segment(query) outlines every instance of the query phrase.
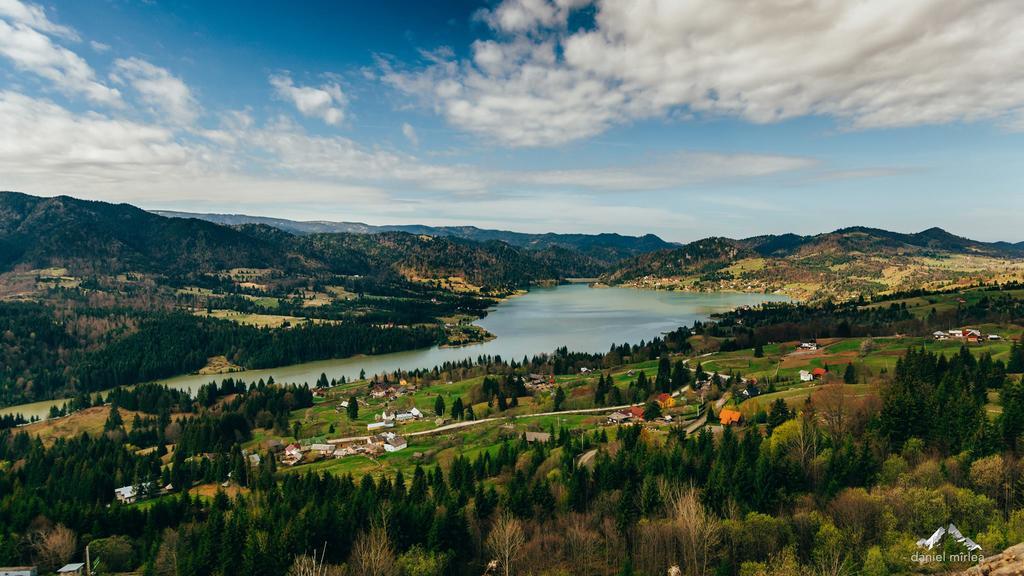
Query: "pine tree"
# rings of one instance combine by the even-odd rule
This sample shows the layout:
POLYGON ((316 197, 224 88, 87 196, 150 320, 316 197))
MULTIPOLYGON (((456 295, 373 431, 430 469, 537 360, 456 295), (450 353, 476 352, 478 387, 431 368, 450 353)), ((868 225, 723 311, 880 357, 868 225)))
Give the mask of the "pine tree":
POLYGON ((446 409, 445 403, 442 396, 438 395, 435 400, 434 409, 435 412, 438 417, 444 416, 446 409))
POLYGON ((554 411, 560 411, 564 402, 566 398, 564 390, 560 387, 556 387, 554 395, 554 411))
POLYGON ((856 373, 852 363, 848 363, 845 369, 843 378, 845 384, 855 384, 857 380, 856 373))
POLYGON ((356 396, 353 395, 349 398, 348 405, 346 409, 347 411, 348 418, 353 421, 358 418, 359 408, 359 404, 356 396))

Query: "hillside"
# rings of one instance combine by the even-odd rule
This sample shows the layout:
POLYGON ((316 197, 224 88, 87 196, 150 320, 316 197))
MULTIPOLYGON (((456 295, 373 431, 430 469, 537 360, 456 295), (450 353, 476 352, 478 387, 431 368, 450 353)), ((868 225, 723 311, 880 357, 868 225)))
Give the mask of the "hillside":
POLYGON ((845 299, 885 292, 1014 279, 1024 276, 1024 245, 1003 242, 987 243, 956 236, 938 228, 932 228, 916 234, 905 234, 864 227, 854 227, 811 236, 801 236, 793 234, 760 236, 737 240, 722 238, 705 239, 676 248, 648 253, 625 260, 614 271, 602 277, 602 282, 643 287, 697 290, 733 290, 779 292, 804 300, 845 299))
POLYGON ((81 273, 115 274, 126 271, 156 272, 166 274, 194 272, 213 272, 224 269, 249 266, 288 268, 291 254, 281 244, 258 242, 236 230, 199 220, 163 218, 130 205, 80 200, 65 196, 42 198, 11 192, 0 193, 0 272, 19 266, 33 268, 70 267, 81 273))
POLYGON ((249 224, 263 224, 298 235, 332 233, 373 234, 384 232, 405 232, 411 234, 439 237, 452 237, 479 242, 498 241, 522 248, 541 249, 556 247, 575 249, 589 258, 609 263, 628 257, 676 246, 652 234, 636 237, 610 233, 588 234, 561 234, 555 233, 533 234, 500 230, 492 230, 469 226, 386 225, 377 226, 356 222, 304 221, 233 214, 210 214, 167 211, 153 211, 154 214, 177 218, 193 218, 230 226, 249 224))
POLYGON ((456 237, 419 235, 398 231, 373 233, 318 233, 299 236, 269 224, 222 225, 193 218, 167 218, 129 205, 81 200, 69 197, 41 198, 13 192, 0 193, 0 273, 18 269, 68 268, 73 276, 112 275, 129 272, 191 277, 243 268, 269 269, 292 276, 396 274, 407 279, 460 277, 477 286, 484 285, 524 287, 535 282, 558 280, 566 276, 594 276, 608 269, 601 261, 555 245, 529 249, 494 240, 477 242, 456 237))

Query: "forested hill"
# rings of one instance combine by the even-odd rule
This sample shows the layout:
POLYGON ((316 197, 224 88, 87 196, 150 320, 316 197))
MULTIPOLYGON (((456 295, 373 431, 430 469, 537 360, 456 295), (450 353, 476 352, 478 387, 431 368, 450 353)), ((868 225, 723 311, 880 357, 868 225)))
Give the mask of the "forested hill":
POLYGON ((112 274, 127 271, 156 272, 174 274, 190 271, 208 272, 237 267, 266 267, 287 268, 292 254, 277 243, 255 241, 240 231, 198 220, 164 218, 129 205, 81 200, 69 197, 41 198, 13 192, 2 192, 0 196, 0 273, 22 264, 30 268, 68 266, 82 273, 112 274))
POLYGON ((627 236, 614 233, 584 234, 568 234, 552 233, 534 234, 501 230, 484 229, 473 226, 455 226, 393 225, 377 226, 356 222, 302 221, 235 214, 209 214, 167 211, 153 211, 162 216, 181 218, 195 218, 226 225, 263 224, 295 234, 349 233, 358 234, 372 234, 384 232, 405 232, 418 235, 459 238, 478 242, 497 241, 523 248, 544 249, 557 247, 574 249, 586 256, 606 263, 610 263, 624 258, 676 246, 652 234, 640 236, 627 236))
POLYGON ((462 277, 474 285, 520 286, 572 276, 594 276, 608 270, 606 262, 557 245, 530 249, 494 240, 479 242, 455 237, 418 235, 401 232, 389 232, 370 235, 350 233, 320 233, 300 236, 266 225, 227 226, 192 218, 167 218, 130 205, 80 200, 68 197, 43 198, 3 191, 0 195, 0 273, 19 267, 31 269, 67 267, 76 275, 111 275, 130 271, 175 276, 210 274, 237 268, 273 269, 286 274, 313 275, 319 274, 368 275, 396 273, 405 277, 428 278, 462 277))
POLYGON ((1020 262, 1024 257, 1024 243, 981 242, 954 235, 936 227, 912 235, 864 227, 854 227, 811 236, 793 234, 760 236, 737 240, 726 238, 708 238, 678 247, 644 254, 622 261, 615 270, 602 277, 605 283, 707 290, 730 289, 783 292, 802 299, 847 299, 886 291, 941 287, 953 282, 1005 280, 1020 272, 1020 262))

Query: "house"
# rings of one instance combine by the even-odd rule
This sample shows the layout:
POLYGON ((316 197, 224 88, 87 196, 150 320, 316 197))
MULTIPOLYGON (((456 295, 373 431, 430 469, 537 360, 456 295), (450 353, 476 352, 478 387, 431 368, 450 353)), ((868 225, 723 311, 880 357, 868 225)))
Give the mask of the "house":
POLYGON ((591 372, 591 369, 586 367, 584 367, 580 368, 580 374, 585 374, 591 372))
POLYGON ((280 440, 276 439, 268 439, 263 443, 263 447, 272 453, 278 453, 284 451, 284 445, 280 440))
POLYGON ((131 504, 147 498, 154 491, 155 487, 151 482, 139 485, 133 485, 121 487, 114 490, 116 500, 121 503, 126 504, 131 504), (139 490, 141 488, 141 494, 139 490))
POLYGON ((662 409, 672 408, 675 404, 675 399, 669 394, 665 393, 661 393, 656 397, 656 401, 662 409))
POLYGON ((631 416, 628 412, 616 411, 608 416, 607 422, 610 424, 621 424, 630 420, 631 416))
POLYGON ((799 347, 803 350, 809 350, 813 351, 818 349, 818 344, 815 342, 802 342, 799 347))
POLYGON ((367 430, 377 430, 386 428, 390 428, 394 427, 394 423, 390 421, 381 421, 375 422, 367 425, 367 430))
POLYGON ((259 466, 261 462, 261 458, 259 454, 254 453, 247 456, 250 467, 255 467, 259 466))
POLYGON ((738 424, 742 422, 743 418, 742 413, 737 410, 727 408, 723 408, 718 415, 721 424, 726 425, 738 424))
POLYGON ((386 452, 395 452, 406 448, 408 445, 406 440, 396 434, 390 433, 392 434, 387 434, 383 446, 386 452))
POLYGON ((0 567, 0 576, 37 576, 38 572, 36 566, 15 566, 11 567, 0 567))
POLYGON ((959 329, 952 329, 947 331, 950 337, 955 338, 963 338, 964 334, 963 330, 959 329))
POLYGON ((987 338, 991 341, 996 341, 1001 340, 1001 336, 997 334, 989 334, 987 338))
POLYGON ((644 411, 642 407, 634 406, 627 409, 626 411, 630 416, 630 417, 635 419, 642 420, 644 416, 644 411))
POLYGON ((536 432, 527 431, 525 434, 526 441, 530 443, 536 442, 545 443, 549 442, 551 439, 551 434, 546 432, 536 432))
POLYGON ((85 563, 70 563, 57 570, 57 574, 68 574, 81 575, 85 573, 85 563))
POLYGON ((332 444, 320 443, 315 443, 310 446, 311 451, 317 452, 321 455, 326 457, 333 456, 336 450, 336 446, 332 444))
POLYGON ((828 373, 826 369, 821 367, 818 367, 813 369, 811 373, 813 378, 813 379, 817 380, 822 378, 828 373))
POLYGON ((284 449, 285 457, 290 459, 301 460, 302 456, 302 452, 301 447, 297 444, 290 444, 284 449))
POLYGON ((339 404, 340 409, 341 408, 346 409, 349 407, 349 401, 347 400, 343 401, 339 404))
POLYGON ((932 335, 935 340, 945 340, 949 339, 949 335, 945 332, 941 331, 935 331, 932 335))

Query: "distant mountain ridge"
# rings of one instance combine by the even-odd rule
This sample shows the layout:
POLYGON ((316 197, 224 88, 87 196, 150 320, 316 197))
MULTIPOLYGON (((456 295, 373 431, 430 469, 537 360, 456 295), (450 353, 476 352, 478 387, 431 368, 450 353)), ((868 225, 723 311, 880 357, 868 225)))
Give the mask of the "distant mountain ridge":
POLYGON ((671 244, 654 235, 626 236, 615 234, 532 234, 468 227, 372 226, 358 223, 306 222, 239 215, 197 215, 178 212, 149 212, 130 205, 81 200, 65 196, 46 198, 0 191, 0 272, 68 266, 79 274, 113 274, 136 271, 172 276, 207 274, 242 267, 268 268, 305 277, 327 274, 356 275, 398 274, 408 279, 427 280, 460 277, 477 286, 525 286, 574 277, 598 277, 605 284, 706 291, 721 290, 779 292, 803 299, 846 299, 885 291, 943 287, 958 282, 1007 281, 1021 278, 1020 260, 1024 258, 1024 243, 980 242, 934 228, 911 234, 854 226, 816 235, 781 234, 735 239, 714 236, 685 244, 671 244))
POLYGON ((409 278, 431 279, 458 276, 478 286, 524 286, 576 276, 595 276, 608 270, 608 264, 569 248, 554 245, 532 250, 495 240, 479 242, 452 236, 434 236, 396 231, 375 233, 315 233, 298 235, 264 223, 227 225, 191 218, 168 218, 130 205, 82 200, 66 196, 39 197, 13 192, 0 192, 0 274, 19 267, 30 269, 69 267, 78 275, 112 275, 128 272, 141 272, 169 276, 190 276, 215 273, 236 268, 271 268, 287 274, 310 276, 321 274, 362 275, 397 274, 409 278))
POLYGON ((630 236, 613 233, 585 234, 555 233, 527 233, 502 230, 484 229, 473 226, 382 225, 372 225, 356 222, 304 221, 236 214, 216 214, 153 210, 154 214, 176 218, 193 218, 230 226, 249 224, 264 224, 298 235, 334 233, 373 234, 384 232, 401 232, 439 237, 454 237, 479 242, 500 241, 513 246, 534 249, 542 249, 554 247, 571 248, 579 251, 586 256, 610 263, 627 257, 662 249, 671 248, 679 244, 668 242, 653 234, 630 236))

